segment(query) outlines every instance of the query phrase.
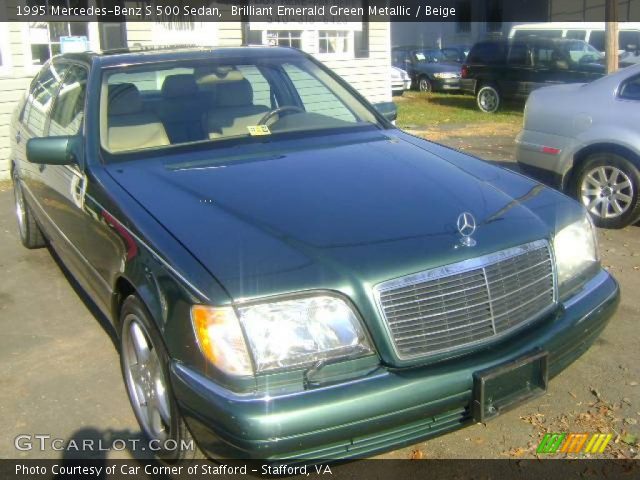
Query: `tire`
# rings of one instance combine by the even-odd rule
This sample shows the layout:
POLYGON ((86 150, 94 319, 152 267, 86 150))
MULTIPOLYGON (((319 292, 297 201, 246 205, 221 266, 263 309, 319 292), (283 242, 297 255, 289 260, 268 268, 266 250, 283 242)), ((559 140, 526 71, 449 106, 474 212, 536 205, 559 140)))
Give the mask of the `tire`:
POLYGON ((25 198, 20 179, 16 170, 14 169, 12 176, 14 195, 14 203, 21 243, 27 248, 32 249, 40 248, 46 246, 46 240, 25 198))
POLYGON ((428 77, 424 76, 420 76, 418 80, 418 90, 421 92, 429 93, 433 91, 433 86, 431 82, 428 77))
POLYGON ((481 86, 476 95, 477 105, 480 110, 485 113, 495 113, 500 108, 501 102, 501 97, 496 87, 490 84, 486 84, 481 86))
POLYGON ((143 432, 149 441, 154 441, 150 446, 154 448, 154 453, 162 460, 170 462, 205 457, 196 445, 180 413, 171 389, 169 373, 169 357, 161 337, 147 309, 134 294, 125 299, 121 309, 119 326, 120 354, 120 362, 125 385, 133 411, 143 432), (188 450, 165 448, 168 440, 170 445, 179 445, 189 441, 193 446, 193 450, 188 450))
POLYGON ((626 158, 618 154, 605 152, 600 152, 589 155, 582 164, 576 175, 573 187, 575 196, 587 209, 596 225, 601 228, 614 229, 623 228, 640 220, 640 173, 637 167, 626 158))

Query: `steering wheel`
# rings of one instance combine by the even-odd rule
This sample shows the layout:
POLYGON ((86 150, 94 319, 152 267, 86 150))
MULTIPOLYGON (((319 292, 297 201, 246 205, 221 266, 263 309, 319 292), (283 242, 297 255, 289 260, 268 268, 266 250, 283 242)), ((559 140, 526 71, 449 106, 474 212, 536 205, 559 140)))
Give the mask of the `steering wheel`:
POLYGON ((289 106, 284 106, 276 108, 268 112, 259 120, 258 125, 266 125, 267 121, 273 117, 277 115, 278 116, 285 112, 295 112, 302 113, 306 111, 298 106, 289 106))

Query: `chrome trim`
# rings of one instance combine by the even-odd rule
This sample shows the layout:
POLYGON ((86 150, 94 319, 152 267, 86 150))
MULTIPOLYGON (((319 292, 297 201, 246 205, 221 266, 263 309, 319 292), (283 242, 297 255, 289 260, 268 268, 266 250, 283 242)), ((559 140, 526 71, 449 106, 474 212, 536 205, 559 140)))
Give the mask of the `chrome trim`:
MULTIPOLYGON (((480 345, 494 342, 505 336, 509 335, 530 324, 537 319, 550 312, 557 307, 559 298, 555 255, 553 248, 548 240, 542 239, 482 256, 396 278, 379 283, 373 287, 374 300, 395 356, 401 360, 408 360, 428 357, 480 345), (404 355, 400 353, 397 346, 382 303, 381 296, 384 292, 467 272, 476 270, 482 271, 484 278, 490 305, 491 325, 493 332, 491 336, 452 347, 437 350, 433 352, 420 353, 412 355, 404 355), (552 303, 547 307, 530 318, 499 333, 496 333, 495 318, 486 272, 486 267, 524 254, 541 248, 546 248, 549 254, 551 264, 552 286, 552 303)), ((505 312, 497 316, 503 317, 505 312)))
POLYGON ((175 361, 170 365, 174 375, 181 376, 209 391, 227 400, 236 402, 257 403, 268 403, 272 401, 286 398, 297 397, 303 395, 315 395, 317 392, 353 386, 365 382, 378 379, 390 375, 385 371, 351 380, 310 389, 293 392, 271 395, 267 393, 262 393, 253 392, 241 393, 235 392, 221 386, 211 379, 201 374, 179 362, 175 361))
POLYGON ((435 280, 435 279, 485 267, 498 262, 544 247, 549 247, 549 242, 546 240, 539 240, 530 243, 496 252, 483 256, 473 258, 452 264, 439 267, 385 281, 374 286, 374 291, 380 293, 390 290, 400 288, 427 281, 435 280))

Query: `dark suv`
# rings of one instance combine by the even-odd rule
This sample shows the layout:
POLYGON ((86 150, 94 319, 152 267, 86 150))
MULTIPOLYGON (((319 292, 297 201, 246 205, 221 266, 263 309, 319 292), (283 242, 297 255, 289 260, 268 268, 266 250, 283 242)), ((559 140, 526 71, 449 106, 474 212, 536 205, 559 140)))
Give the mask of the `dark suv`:
POLYGON ((490 114, 498 110, 503 100, 508 99, 526 100, 530 92, 537 88, 548 85, 563 83, 586 83, 605 75, 605 68, 602 54, 584 41, 578 40, 541 38, 512 40, 496 40, 479 42, 473 46, 462 69, 461 89, 466 93, 475 95, 479 109, 490 114))

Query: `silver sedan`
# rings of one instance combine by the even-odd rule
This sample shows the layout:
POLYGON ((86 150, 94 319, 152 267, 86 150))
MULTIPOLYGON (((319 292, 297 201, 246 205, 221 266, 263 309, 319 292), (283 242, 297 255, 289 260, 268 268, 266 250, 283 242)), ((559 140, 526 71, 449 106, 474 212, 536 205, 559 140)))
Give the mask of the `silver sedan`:
POLYGON ((523 129, 517 137, 517 159, 522 170, 550 183, 574 196, 583 203, 597 225, 604 228, 621 228, 640 220, 640 64, 619 71, 588 84, 573 84, 552 86, 533 91, 526 104, 523 129))

